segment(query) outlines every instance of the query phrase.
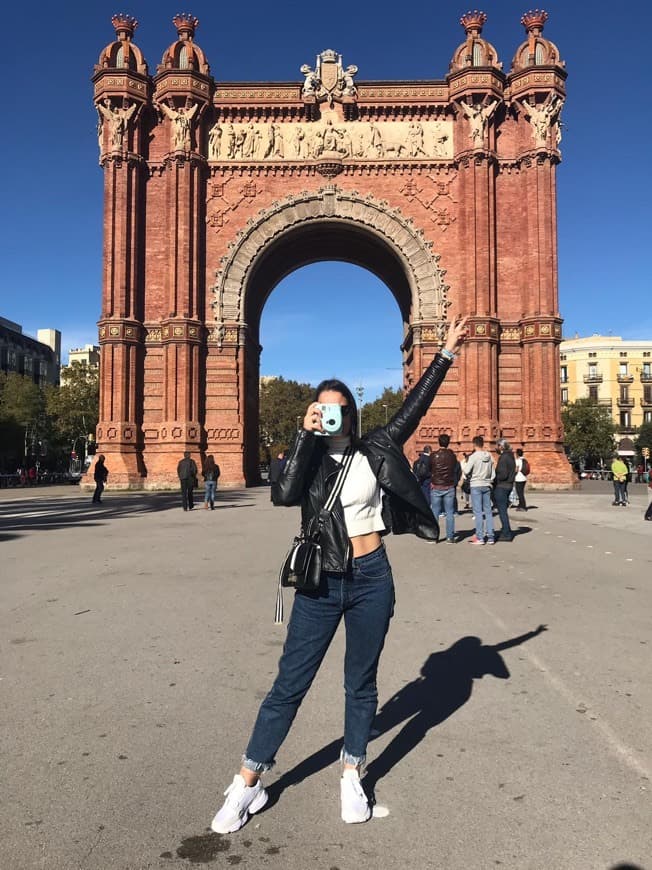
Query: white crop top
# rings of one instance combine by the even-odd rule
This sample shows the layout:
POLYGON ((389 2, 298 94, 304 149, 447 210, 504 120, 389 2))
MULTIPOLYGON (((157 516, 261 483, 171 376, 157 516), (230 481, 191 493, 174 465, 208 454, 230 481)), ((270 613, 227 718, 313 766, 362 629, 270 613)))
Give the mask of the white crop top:
MULTIPOLYGON (((360 451, 356 451, 343 486, 340 498, 344 511, 345 524, 349 537, 361 535, 376 531, 380 532, 385 530, 381 514, 382 509, 381 488, 370 467, 368 460, 360 451)), ((327 451, 336 461, 341 462, 344 452, 350 441, 349 436, 341 437, 328 437, 327 451)))

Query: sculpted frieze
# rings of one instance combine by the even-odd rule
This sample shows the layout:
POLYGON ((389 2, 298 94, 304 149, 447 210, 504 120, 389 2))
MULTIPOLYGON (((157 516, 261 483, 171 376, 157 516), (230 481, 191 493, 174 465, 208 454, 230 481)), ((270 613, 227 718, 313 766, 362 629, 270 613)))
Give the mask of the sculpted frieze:
POLYGON ((303 161, 335 156, 342 159, 365 160, 412 159, 416 160, 453 159, 453 121, 345 122, 328 122, 303 123, 217 123, 210 129, 208 139, 208 161, 303 161))

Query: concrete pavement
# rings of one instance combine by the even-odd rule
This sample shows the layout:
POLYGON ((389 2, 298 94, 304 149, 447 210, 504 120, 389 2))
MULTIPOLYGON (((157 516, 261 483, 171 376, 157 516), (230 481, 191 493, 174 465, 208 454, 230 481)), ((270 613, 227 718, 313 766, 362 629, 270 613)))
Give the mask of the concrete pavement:
MULTIPOLYGON (((267 489, 219 493, 217 510, 182 513, 176 494, 105 494, 105 505, 95 508, 72 487, 0 492, 0 604, 2 765, 0 867, 9 870, 137 870, 196 866, 325 870, 363 868, 607 870, 624 861, 652 870, 650 715, 652 711, 652 523, 643 522, 646 487, 632 486, 632 508, 611 508, 608 485, 590 482, 578 493, 532 493, 532 511, 510 514, 519 532, 513 544, 436 546, 409 537, 387 538, 397 589, 397 608, 379 673, 379 734, 370 747, 369 783, 388 815, 360 826, 346 826, 339 818, 338 758, 343 706, 342 673, 343 637, 340 631, 267 781, 271 805, 234 836, 208 834, 207 827, 236 768, 257 709, 274 676, 285 630, 273 624, 276 571, 298 520, 298 511, 271 507, 267 489), (549 629, 530 637, 540 623, 549 629)), ((471 535, 471 514, 456 518, 461 536, 471 535)))

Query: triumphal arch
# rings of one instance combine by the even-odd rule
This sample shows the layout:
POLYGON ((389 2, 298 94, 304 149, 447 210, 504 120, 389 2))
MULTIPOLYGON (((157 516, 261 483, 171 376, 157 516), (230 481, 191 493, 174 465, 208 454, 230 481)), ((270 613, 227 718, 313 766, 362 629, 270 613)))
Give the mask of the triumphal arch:
POLYGON ((524 14, 525 36, 507 72, 482 31, 487 17, 477 10, 461 17, 465 35, 442 79, 422 81, 365 81, 352 63, 330 48, 309 59, 299 51, 296 80, 288 82, 224 82, 213 79, 205 53, 194 40, 198 21, 186 13, 173 19, 178 34, 152 76, 133 38, 137 22, 125 14, 112 18, 117 38, 102 51, 93 78, 101 166, 104 172, 104 220, 103 289, 99 336, 102 349, 99 443, 115 486, 156 488, 176 484, 176 465, 184 450, 217 456, 224 482, 235 486, 258 481, 259 323, 267 297, 282 278, 296 268, 319 260, 342 259, 368 268, 384 281, 398 302, 404 325, 404 386, 408 391, 437 351, 451 312, 470 312, 470 340, 407 450, 409 455, 447 431, 456 449, 468 449, 475 434, 507 437, 517 446, 526 444, 536 482, 565 485, 571 481, 561 442, 558 348, 561 336, 557 286, 556 181, 566 74, 556 46, 542 35, 547 14, 539 10, 524 14))

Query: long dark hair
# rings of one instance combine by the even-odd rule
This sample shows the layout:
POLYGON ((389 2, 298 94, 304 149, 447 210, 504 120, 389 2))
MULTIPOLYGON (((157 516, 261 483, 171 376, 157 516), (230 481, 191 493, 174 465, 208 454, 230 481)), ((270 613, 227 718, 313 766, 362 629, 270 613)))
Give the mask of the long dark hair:
POLYGON ((205 460, 203 470, 205 473, 215 471, 216 465, 213 455, 208 455, 205 460))
POLYGON ((333 391, 338 392, 345 397, 347 404, 350 409, 349 414, 351 418, 351 435, 354 442, 358 436, 357 430, 358 418, 356 401, 349 387, 341 381, 337 379, 325 379, 316 388, 314 396, 314 401, 318 401, 320 394, 325 391, 333 391))

